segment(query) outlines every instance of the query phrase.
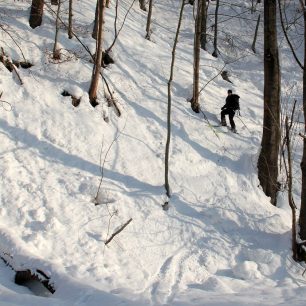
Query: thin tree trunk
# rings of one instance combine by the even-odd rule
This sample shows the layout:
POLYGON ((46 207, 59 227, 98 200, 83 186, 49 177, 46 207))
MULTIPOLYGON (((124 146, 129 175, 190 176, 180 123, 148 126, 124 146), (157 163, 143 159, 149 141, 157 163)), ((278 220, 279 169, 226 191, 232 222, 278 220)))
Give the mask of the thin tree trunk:
POLYGON ((153 0, 149 0, 149 10, 147 19, 146 32, 146 37, 144 37, 148 40, 150 40, 150 34, 151 36, 150 30, 151 22, 152 12, 153 0))
POLYGON ((94 26, 92 34, 92 38, 96 39, 95 40, 97 39, 98 31, 98 14, 99 0, 97 0, 96 5, 95 13, 94 26))
POLYGON ((292 234, 291 238, 292 240, 291 242, 293 255, 293 259, 296 260, 298 259, 297 252, 296 226, 296 208, 294 202, 292 191, 293 182, 292 169, 292 164, 291 143, 291 137, 290 133, 292 126, 292 122, 294 115, 294 107, 292 114, 290 126, 288 120, 289 122, 288 116, 286 116, 285 123, 285 130, 286 134, 285 135, 287 151, 287 156, 288 166, 286 169, 288 181, 288 200, 292 213, 292 234))
POLYGON ((60 23, 59 18, 60 16, 61 0, 59 0, 58 5, 56 17, 56 22, 55 35, 53 51, 53 59, 60 59, 60 52, 57 47, 58 41, 59 23, 60 23))
POLYGON ((275 206, 277 202, 278 180, 278 162, 280 138, 280 73, 276 25, 276 0, 265 0, 264 3, 264 113, 263 130, 261 146, 261 150, 258 161, 258 178, 265 194, 271 198, 271 203, 275 206))
POLYGON ((197 3, 197 11, 195 25, 194 47, 194 61, 193 88, 193 96, 190 102, 191 102, 191 107, 194 112, 198 113, 200 112, 199 95, 199 78, 200 62, 201 32, 202 10, 202 6, 203 0, 198 0, 197 3))
POLYGON ((252 49, 254 53, 256 53, 256 49, 255 47, 257 38, 258 32, 260 21, 261 15, 259 14, 256 26, 254 37, 252 45, 252 49))
POLYGON ((73 4, 73 0, 69 0, 69 13, 68 28, 68 35, 69 39, 72 39, 73 38, 72 29, 72 21, 73 13, 72 9, 73 10, 72 6, 73 4))
POLYGON ((288 34, 284 24, 282 10, 281 6, 281 2, 282 1, 278 0, 279 11, 280 17, 280 21, 283 32, 286 40, 295 59, 299 66, 303 69, 304 69, 303 65, 302 64, 298 58, 295 50, 294 47, 291 42, 288 36, 288 34))
POLYGON ((212 54, 212 56, 217 57, 218 57, 218 50, 217 46, 218 34, 218 16, 219 4, 219 0, 217 0, 216 3, 215 16, 214 33, 214 50, 212 54))
POLYGON ((90 103, 94 106, 98 105, 97 104, 97 95, 99 80, 101 70, 102 56, 103 31, 104 12, 105 10, 105 0, 99 0, 98 5, 99 3, 98 12, 98 34, 96 46, 96 50, 95 63, 93 68, 92 79, 89 91, 89 97, 90 103))
POLYGON ((201 20, 201 48, 206 51, 207 35, 206 36, 207 28, 207 9, 206 0, 202 2, 201 20))
POLYGON ((170 76, 168 82, 168 97, 167 118, 167 137, 165 151, 165 186, 166 194, 170 199, 171 194, 170 190, 168 174, 169 174, 169 153, 170 149, 171 131, 171 107, 172 101, 171 92, 171 88, 173 77, 174 72, 175 56, 176 48, 178 41, 179 33, 180 31, 183 14, 183 12, 185 4, 185 0, 182 0, 178 24, 177 28, 173 47, 172 52, 171 66, 170 71, 170 76))
MULTIPOLYGON (((299 225, 300 229, 299 234, 301 240, 304 241, 306 240, 306 138, 303 138, 303 154, 301 163, 302 179, 301 201, 301 205, 299 219, 299 225)), ((300 0, 303 11, 304 19, 304 56, 303 83, 303 102, 304 122, 304 135, 306 135, 306 73, 305 69, 306 65, 306 7, 306 0, 305 0, 303 6, 303 1, 301 1, 300 0)), ((306 251, 303 252, 306 253, 306 251)))
POLYGON ((31 10, 30 12, 29 25, 33 28, 35 28, 41 25, 42 21, 43 12, 44 4, 44 0, 32 0, 31 10))

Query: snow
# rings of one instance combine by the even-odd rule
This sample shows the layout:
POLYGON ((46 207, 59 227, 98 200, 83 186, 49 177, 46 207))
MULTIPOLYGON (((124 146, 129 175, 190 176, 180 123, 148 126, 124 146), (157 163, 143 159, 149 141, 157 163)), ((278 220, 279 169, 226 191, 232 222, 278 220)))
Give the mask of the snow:
MULTIPOLYGON (((54 35, 54 18, 46 11, 42 26, 33 30, 28 26, 29 1, 6 1, 0 3, 1 23, 8 24, 28 60, 35 65, 29 69, 19 69, 24 85, 20 85, 18 80, 0 64, 0 92, 4 91, 1 99, 12 103, 11 112, 0 108, 0 252, 15 269, 40 269, 49 275, 57 291, 50 297, 35 296, 29 289, 14 284, 14 272, 0 262, 0 305, 78 305, 175 305, 304 305, 306 296, 304 266, 291 260, 290 243, 291 216, 285 193, 279 195, 280 205, 274 208, 258 186, 256 162, 260 147, 262 127, 263 67, 262 54, 253 55, 250 50, 254 28, 250 23, 233 19, 223 24, 223 29, 234 35, 243 45, 243 50, 232 49, 227 58, 214 58, 207 52, 201 52, 201 85, 207 85, 201 94, 201 106, 211 124, 216 124, 228 89, 232 88, 241 98, 242 117, 235 119, 239 134, 223 133, 210 127, 202 115, 193 113, 186 99, 190 94, 192 79, 192 59, 193 37, 192 6, 186 6, 177 53, 173 84, 172 131, 169 178, 172 194, 167 212, 161 208, 167 199, 164 188, 164 155, 166 136, 167 87, 173 42, 180 2, 155 0, 151 41, 144 40, 146 13, 141 11, 136 0, 113 50, 115 64, 105 69, 105 75, 115 93, 122 115, 119 119, 105 101, 95 108, 89 104, 88 93, 92 69, 89 56, 75 39, 68 40, 64 27, 60 29, 59 42, 66 59, 59 63, 51 59, 54 35), (229 84, 219 76, 207 84, 225 65, 234 84, 229 84), (132 222, 106 246, 104 241, 131 218, 132 222), (65 90, 82 99, 78 108, 72 106, 70 97, 60 95, 65 90), (241 21, 245 32, 237 36, 241 21), (97 196, 101 175, 103 164, 103 179, 97 196)), ((92 51, 95 45, 91 33, 95 1, 74 1, 75 32, 92 51)), ((109 46, 113 38, 114 3, 106 14, 105 47, 109 46)), ((22 58, 17 46, 1 31, 1 42, 5 50, 14 60, 22 58)), ((297 139, 295 195, 298 204, 300 177, 298 170, 301 144, 297 139)), ((301 74, 297 70, 284 77, 284 84, 301 83, 301 74)), ((295 64, 284 46, 282 63, 288 72, 295 64)), ((119 6, 119 20, 122 21, 132 1, 122 0, 119 6)), ((262 50, 262 37, 258 39, 257 50, 262 50)), ((103 92, 100 86, 99 100, 103 102, 103 92)), ((302 93, 296 89, 296 94, 299 99, 302 93)), ((231 8, 222 7, 229 14, 231 8)), ((219 48, 227 48, 224 42, 219 48)), ((249 5, 247 0, 239 3, 249 5)))

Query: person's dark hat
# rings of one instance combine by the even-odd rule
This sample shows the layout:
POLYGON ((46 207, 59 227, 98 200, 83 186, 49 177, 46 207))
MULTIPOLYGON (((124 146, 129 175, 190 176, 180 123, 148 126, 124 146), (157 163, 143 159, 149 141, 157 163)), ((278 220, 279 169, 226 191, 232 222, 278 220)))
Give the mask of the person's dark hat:
POLYGON ((230 88, 228 91, 228 94, 233 92, 232 91, 230 88))

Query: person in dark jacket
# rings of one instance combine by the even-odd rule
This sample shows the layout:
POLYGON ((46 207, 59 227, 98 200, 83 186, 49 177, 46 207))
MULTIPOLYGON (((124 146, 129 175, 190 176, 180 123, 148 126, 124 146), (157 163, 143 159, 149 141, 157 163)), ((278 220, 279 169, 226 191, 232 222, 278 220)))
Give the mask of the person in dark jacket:
POLYGON ((236 133, 237 132, 236 129, 235 123, 233 119, 235 115, 235 110, 237 110, 237 104, 236 102, 240 97, 232 93, 232 90, 228 90, 228 96, 227 96, 225 105, 221 108, 221 125, 223 126, 227 126, 225 115, 228 115, 231 127, 231 130, 236 133))

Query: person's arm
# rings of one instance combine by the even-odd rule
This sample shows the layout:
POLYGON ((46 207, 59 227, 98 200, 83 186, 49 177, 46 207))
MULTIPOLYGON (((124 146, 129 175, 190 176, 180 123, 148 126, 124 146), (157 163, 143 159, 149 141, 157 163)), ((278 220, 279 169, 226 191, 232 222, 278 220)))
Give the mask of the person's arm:
POLYGON ((222 109, 220 110, 222 110, 228 107, 227 103, 228 105, 228 96, 225 101, 226 102, 224 106, 220 108, 222 109))

